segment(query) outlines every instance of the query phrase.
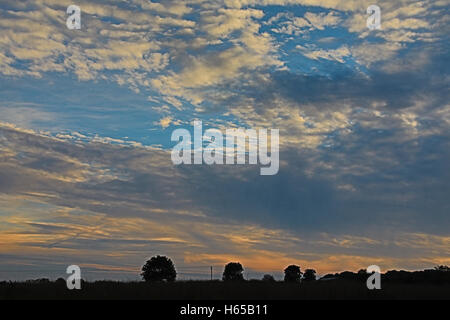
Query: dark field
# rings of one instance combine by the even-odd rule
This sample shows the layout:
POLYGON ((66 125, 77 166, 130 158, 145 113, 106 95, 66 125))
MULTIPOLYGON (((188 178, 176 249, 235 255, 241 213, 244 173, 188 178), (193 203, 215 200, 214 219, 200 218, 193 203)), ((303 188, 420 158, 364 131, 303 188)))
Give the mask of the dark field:
POLYGON ((180 281, 172 283, 118 282, 105 281, 90 283, 83 282, 81 291, 69 291, 64 283, 49 282, 45 283, 14 283, 6 282, 0 283, 0 300, 31 299, 136 299, 161 300, 297 300, 320 299, 328 300, 345 299, 450 299, 450 284, 422 284, 388 283, 382 284, 382 289, 373 291, 367 289, 364 283, 348 280, 334 280, 332 281, 320 281, 298 284, 292 284, 281 282, 269 283, 257 281, 239 282, 234 283, 214 281, 180 281))

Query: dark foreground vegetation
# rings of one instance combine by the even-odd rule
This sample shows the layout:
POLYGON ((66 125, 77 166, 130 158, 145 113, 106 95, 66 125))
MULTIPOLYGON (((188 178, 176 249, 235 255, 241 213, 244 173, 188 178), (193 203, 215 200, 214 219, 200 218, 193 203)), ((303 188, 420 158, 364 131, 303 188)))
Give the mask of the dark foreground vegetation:
POLYGON ((81 290, 68 290, 65 281, 52 282, 45 280, 18 283, 10 282, 0 283, 0 299, 88 299, 138 299, 161 300, 242 300, 250 299, 257 300, 267 300, 338 299, 450 299, 450 282, 416 281, 406 278, 402 280, 382 280, 382 290, 368 290, 365 282, 352 278, 347 273, 344 278, 336 278, 328 280, 320 280, 298 283, 266 281, 189 281, 161 282, 122 282, 102 281, 90 283, 83 281, 81 290))
POLYGON ((88 300, 92 299, 185 300, 304 300, 309 299, 324 300, 361 299, 450 299, 450 268, 446 266, 440 266, 429 270, 409 272, 405 271, 389 271, 384 274, 368 273, 366 269, 361 269, 356 273, 347 271, 339 273, 326 275, 318 279, 315 269, 307 269, 303 273, 298 265, 290 265, 284 269, 284 281, 276 281, 272 275, 267 274, 260 280, 244 280, 243 267, 239 262, 230 262, 225 266, 222 281, 176 281, 177 272, 173 263, 170 259, 164 256, 156 256, 148 260, 142 268, 142 282, 119 282, 107 281, 87 282, 81 281, 81 290, 68 290, 68 283, 62 278, 52 282, 47 279, 41 279, 22 282, 0 282, 0 300, 43 299, 41 300, 80 299, 88 300), (369 290, 367 282, 376 275, 381 284, 381 289, 369 290))

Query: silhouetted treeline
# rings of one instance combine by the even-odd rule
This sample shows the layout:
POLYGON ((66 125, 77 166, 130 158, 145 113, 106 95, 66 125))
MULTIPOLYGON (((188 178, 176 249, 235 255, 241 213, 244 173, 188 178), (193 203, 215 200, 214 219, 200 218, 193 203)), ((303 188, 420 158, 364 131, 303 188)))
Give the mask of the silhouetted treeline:
MULTIPOLYGON (((442 284, 450 284, 450 270, 441 270, 437 269, 429 269, 421 271, 416 271, 392 270, 380 275, 383 283, 419 283, 442 284)), ((366 281, 369 275, 365 270, 361 270, 358 272, 344 271, 344 272, 326 275, 317 279, 318 281, 335 280, 366 281)), ((301 279, 297 270, 294 270, 294 278, 290 272, 292 268, 287 268, 288 274, 283 281, 288 282, 314 281, 314 270, 308 268, 307 270, 301 279)), ((226 268, 222 281, 236 280, 245 281, 242 276, 243 271, 242 267, 239 263, 235 271, 230 268, 226 268)), ((50 279, 44 278, 39 278, 22 282, 29 285, 40 285, 53 283, 50 279)), ((273 276, 266 273, 261 280, 254 279, 249 280, 252 282, 256 282, 260 281, 265 282, 277 282, 273 276)), ((66 286, 66 280, 61 278, 55 281, 62 286, 66 286)), ((6 281, 0 281, 0 285, 6 285, 16 282, 6 281)), ((213 282, 218 282, 218 280, 214 280, 213 282)))
POLYGON ((303 273, 298 265, 290 265, 284 269, 284 281, 276 281, 272 275, 267 274, 260 280, 244 280, 244 267, 238 262, 230 262, 224 268, 222 280, 206 281, 175 281, 177 275, 174 264, 169 258, 162 256, 157 256, 148 260, 143 266, 141 275, 144 281, 138 282, 125 282, 103 281, 90 282, 82 281, 81 290, 68 290, 66 280, 61 278, 53 282, 44 278, 22 282, 0 282, 0 300, 29 299, 113 299, 188 300, 223 299, 244 300, 251 299, 272 300, 281 299, 290 300, 313 299, 450 299, 450 268, 446 266, 439 266, 432 270, 416 271, 411 272, 393 270, 381 275, 381 282, 382 290, 368 290, 366 282, 370 275, 364 268, 357 272, 345 271, 340 273, 330 274, 317 278, 315 269, 306 269, 303 273))
MULTIPOLYGON (((439 284, 450 284, 450 267, 441 265, 434 268, 421 271, 416 271, 392 270, 380 275, 383 283, 393 283, 412 284, 416 283, 439 284)), ((332 274, 328 274, 319 278, 314 269, 306 269, 303 274, 299 265, 290 265, 284 269, 284 282, 289 283, 301 283, 314 282, 319 280, 320 282, 338 280, 343 280, 361 282, 365 282, 370 275, 364 268, 356 272, 348 271, 332 274)), ((146 261, 142 268, 141 278, 146 282, 175 282, 177 274, 175 266, 170 258, 158 255, 146 261)), ((245 281, 243 274, 244 270, 243 266, 238 262, 229 262, 224 268, 222 280, 228 282, 245 281)), ((30 280, 23 282, 29 285, 43 285, 52 283, 49 279, 43 278, 30 280)), ((265 274, 261 280, 251 279, 250 282, 277 282, 273 276, 269 274, 265 274)), ((61 278, 55 282, 61 286, 66 286, 65 280, 61 278)), ((1 281, 0 285, 7 286, 14 282, 10 282, 1 281)))
MULTIPOLYGON (((411 283, 427 283, 438 284, 443 283, 447 284, 450 283, 450 267, 446 266, 438 266, 432 269, 421 271, 402 271, 393 270, 381 275, 381 281, 386 282, 411 283)), ((313 282, 319 280, 325 281, 330 280, 366 281, 370 275, 367 273, 366 269, 362 269, 357 272, 345 271, 340 273, 328 274, 318 279, 316 270, 307 268, 303 274, 299 265, 289 265, 284 270, 284 282, 291 283, 313 282)), ((177 273, 175 269, 175 266, 170 258, 160 255, 153 257, 144 264, 141 275, 144 281, 149 282, 171 282, 175 281, 177 273)), ((225 281, 244 281, 244 268, 240 262, 231 262, 225 265, 222 280, 225 281)), ((260 280, 266 282, 271 282, 276 281, 272 275, 267 274, 260 280)), ((251 281, 259 281, 254 279, 251 281)))
MULTIPOLYGON (((437 268, 435 269, 429 269, 421 271, 409 271, 399 270, 401 271, 394 270, 388 271, 381 275, 382 284, 388 282, 397 283, 420 283, 443 284, 450 284, 450 270, 441 270, 437 268)), ((358 281, 367 281, 368 274, 364 271, 365 272, 360 271, 356 273, 348 271, 344 271, 344 272, 332 274, 327 274, 319 280, 329 280, 338 279, 358 281)))

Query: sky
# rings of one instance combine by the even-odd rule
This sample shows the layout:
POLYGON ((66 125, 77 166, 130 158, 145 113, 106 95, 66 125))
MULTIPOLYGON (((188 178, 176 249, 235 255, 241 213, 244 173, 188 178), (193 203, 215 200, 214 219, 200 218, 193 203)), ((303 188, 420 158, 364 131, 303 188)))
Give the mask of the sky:
POLYGON ((280 279, 283 269, 290 263, 317 270, 318 274, 361 269, 374 264, 386 269, 422 269, 450 263, 450 91, 449 2, 444 0, 411 1, 359 0, 193 0, 178 1, 44 0, 25 1, 1 0, 0 13, 0 280, 66 277, 67 265, 79 265, 86 280, 107 279, 136 280, 146 258, 159 254, 171 257, 181 279, 208 279, 211 265, 218 279, 226 262, 241 261, 248 279, 270 273, 280 279), (174 165, 171 160, 172 131, 182 128, 191 130, 194 120, 201 120, 205 128, 271 128, 280 130, 280 167, 277 175, 261 176, 258 165, 174 165), (381 8, 381 29, 372 30, 367 27, 367 6, 375 4, 381 8), (78 5, 81 10, 81 29, 70 30, 66 25, 68 5, 78 5))

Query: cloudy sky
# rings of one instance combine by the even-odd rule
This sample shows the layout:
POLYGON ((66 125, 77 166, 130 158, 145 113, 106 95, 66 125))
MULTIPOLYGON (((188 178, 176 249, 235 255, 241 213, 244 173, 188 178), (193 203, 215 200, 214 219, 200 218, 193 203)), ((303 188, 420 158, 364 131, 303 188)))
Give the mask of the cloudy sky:
POLYGON ((374 263, 383 268, 421 269, 450 263, 450 182, 449 2, 445 0, 408 1, 360 0, 193 0, 178 1, 48 0, 21 1, 1 0, 0 13, 0 280, 64 276, 67 265, 78 264, 86 279, 137 279, 140 267, 148 257, 162 253, 172 258, 182 278, 208 278, 211 265, 218 279, 225 263, 240 260, 250 278, 267 272, 279 276, 285 266, 293 263, 317 270, 319 274, 364 268, 374 263), (278 128, 280 132, 280 169, 278 175, 261 177, 258 166, 173 166, 170 156, 172 131, 179 128, 192 129, 193 120, 202 120, 206 128, 278 128), (73 3, 81 8, 81 30, 68 30, 66 8, 73 3), (381 30, 367 29, 367 6, 377 4, 381 9, 381 30))

